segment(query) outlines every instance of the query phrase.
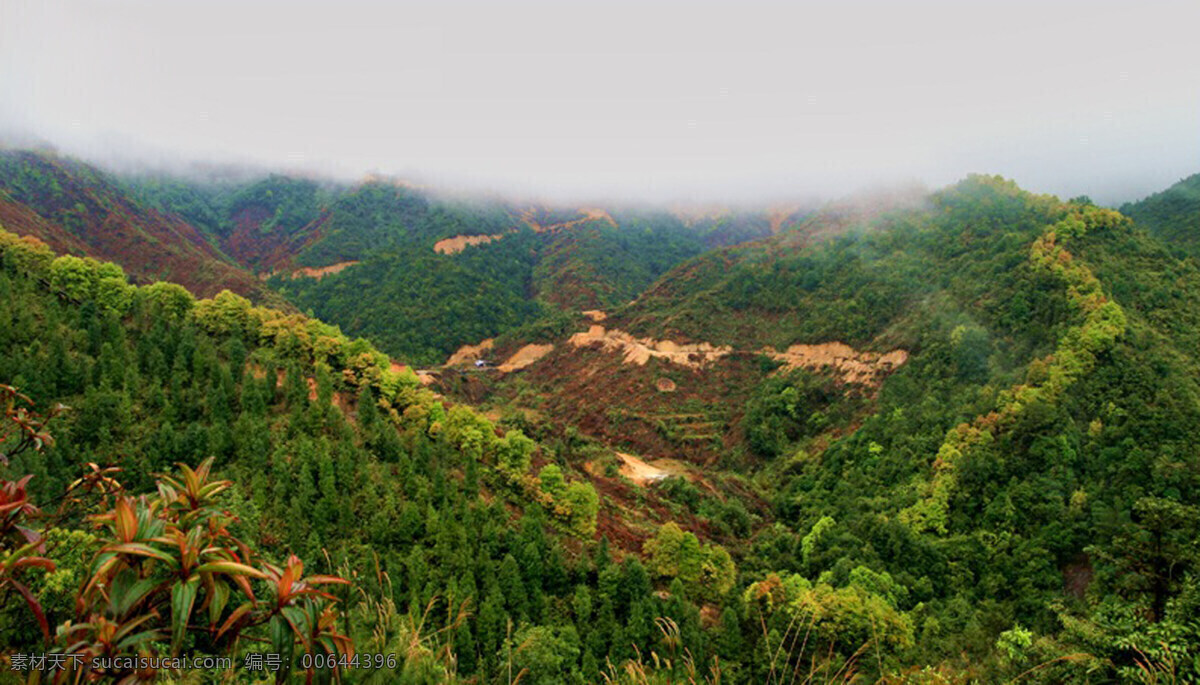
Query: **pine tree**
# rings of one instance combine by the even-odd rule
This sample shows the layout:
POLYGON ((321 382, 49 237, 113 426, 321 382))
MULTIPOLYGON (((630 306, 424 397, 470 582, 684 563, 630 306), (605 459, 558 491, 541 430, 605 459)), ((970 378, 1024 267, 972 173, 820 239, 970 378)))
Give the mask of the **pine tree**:
POLYGON ((308 387, 302 374, 299 365, 294 362, 290 362, 287 366, 286 370, 285 393, 285 398, 290 409, 303 408, 307 407, 308 387))
POLYGON ((718 652, 723 660, 734 661, 741 657, 743 645, 740 620, 735 609, 731 606, 727 606, 721 613, 717 639, 717 646, 718 652))
POLYGON ((507 613, 515 619, 522 619, 526 617, 528 612, 528 602, 525 585, 516 559, 510 554, 506 554, 499 568, 499 586, 504 599, 507 613))
POLYGON ((356 410, 358 423, 364 434, 369 436, 373 435, 379 415, 374 394, 368 384, 364 383, 360 386, 356 402, 356 410))
POLYGON ((336 530, 335 525, 337 521, 337 510, 345 506, 340 500, 337 480, 334 471, 333 461, 327 450, 321 450, 317 458, 317 472, 319 497, 313 511, 314 522, 323 530, 332 532, 336 530))

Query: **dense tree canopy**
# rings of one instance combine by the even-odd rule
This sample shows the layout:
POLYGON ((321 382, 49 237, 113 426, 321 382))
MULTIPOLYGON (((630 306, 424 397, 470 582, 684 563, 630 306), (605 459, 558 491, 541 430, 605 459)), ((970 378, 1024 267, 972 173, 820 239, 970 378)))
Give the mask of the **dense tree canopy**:
MULTIPOLYGON (((147 651, 246 654, 263 638, 283 649, 395 653, 384 675, 346 670, 345 679, 397 682, 782 682, 852 680, 892 682, 1192 682, 1200 671, 1200 460, 1200 267, 1116 211, 1024 192, 1003 178, 972 177, 910 208, 878 214, 828 239, 804 243, 789 235, 709 253, 663 217, 617 216, 630 233, 585 220, 575 233, 539 234, 492 207, 445 203, 387 182, 340 194, 278 179, 246 194, 244 208, 280 200, 271 229, 325 220, 320 239, 304 243, 314 266, 347 259, 361 263, 322 279, 273 279, 293 301, 334 321, 263 307, 229 291, 201 300, 172 283, 131 286, 120 268, 0 231, 0 383, 12 390, 7 415, 40 452, 0 431, 0 504, 21 515, 0 521, 0 643, 25 651, 72 648, 52 628, 91 650, 104 643, 100 628, 147 610, 147 651), (572 332, 583 306, 606 306, 610 323, 642 336, 728 345, 737 352, 704 368, 627 364, 594 347, 561 353, 552 372, 496 380, 494 414, 434 393, 380 349, 435 363, 456 345, 506 332, 516 341, 572 332), (606 427, 636 420, 638 373, 655 373, 650 392, 693 429, 719 423, 698 409, 737 396, 716 437, 700 434, 713 458, 678 466, 678 476, 636 483, 599 439, 598 423, 568 412, 582 397, 546 398, 565 387, 634 389, 604 395, 606 427), (833 367, 783 368, 767 349, 836 340, 873 354, 903 348, 907 359, 873 384, 848 382, 833 367), (298 619, 299 597, 268 605, 286 573, 326 592, 292 641, 275 615, 298 619), (505 237, 449 255, 431 249, 441 236, 496 233, 505 237), (73 495, 72 483, 107 483, 123 488, 73 495), (212 636, 212 627, 245 627, 246 640, 212 636), (685 385, 692 372, 714 376, 713 386, 685 385), (178 623, 173 616, 198 616, 204 630, 178 623)), ((673 431, 664 417, 648 440, 673 431)))

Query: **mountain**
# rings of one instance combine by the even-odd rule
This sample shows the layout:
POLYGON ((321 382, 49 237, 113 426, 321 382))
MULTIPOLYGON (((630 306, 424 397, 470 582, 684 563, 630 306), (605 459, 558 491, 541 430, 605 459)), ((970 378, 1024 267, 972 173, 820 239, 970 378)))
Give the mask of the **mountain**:
POLYGON ((281 300, 252 275, 241 268, 211 242, 207 234, 176 215, 159 211, 136 199, 117 178, 81 162, 50 153, 0 150, 0 224, 14 232, 39 238, 58 251, 119 263, 137 282, 146 283, 161 279, 180 283, 203 297, 227 288, 258 300, 281 304, 281 300))
POLYGON ((199 229, 240 265, 254 272, 267 271, 289 260, 314 230, 310 225, 319 219, 326 203, 340 189, 337 185, 275 174, 246 180, 225 180, 219 177, 193 180, 161 174, 136 176, 124 179, 133 192, 147 203, 163 212, 178 215, 199 229))
POLYGON ((651 209, 616 209, 519 206, 497 200, 452 198, 389 178, 371 178, 354 185, 281 175, 189 178, 167 174, 113 175, 79 161, 46 152, 7 150, 0 154, 0 221, 12 231, 40 238, 57 250, 120 264, 135 281, 172 280, 205 297, 226 289, 281 307, 296 306, 339 325, 352 335, 369 335, 388 353, 421 366, 439 364, 460 346, 527 326, 553 327, 562 316, 629 301, 669 268, 710 248, 760 237, 788 226, 804 213, 797 206, 765 212, 720 210, 692 216, 651 209))
POLYGON ((271 277, 268 282, 298 307, 339 325, 351 334, 369 336, 390 354, 420 365, 438 365, 458 347, 526 326, 543 326, 564 314, 621 304, 631 299, 672 266, 707 249, 768 235, 804 213, 796 206, 768 213, 722 210, 696 218, 653 209, 522 207, 503 202, 449 198, 392 179, 374 178, 353 186, 322 185, 307 180, 274 176, 240 187, 189 186, 173 179, 138 179, 135 188, 155 206, 193 219, 246 268, 271 277))
MULTIPOLYGON (((63 626, 60 648, 100 648, 107 627, 132 626, 116 652, 230 654, 241 660, 263 640, 282 650, 397 654, 381 674, 344 670, 346 682, 540 682, 1123 682, 1195 679, 1200 648, 1200 452, 1200 267, 1159 226, 1186 226, 1189 204, 1168 204, 1138 220, 1088 202, 1031 193, 1000 177, 974 176, 934 192, 913 189, 844 199, 811 212, 532 207, 448 198, 382 179, 345 187, 274 176, 247 183, 107 182, 102 178, 80 186, 113 188, 110 201, 190 226, 216 254, 236 254, 255 282, 332 321, 259 304, 229 292, 202 299, 173 284, 130 285, 115 265, 58 255, 35 239, 0 231, 0 393, 9 409, 0 431, 0 502, 11 502, 1 535, 0 585, 27 589, 0 595, 0 643, 32 651, 43 627, 63 626), (26 501, 60 509, 35 531, 26 501), (433 365, 416 373, 391 357, 433 365)), ((8 216, 95 250, 39 193, 13 198, 8 216)), ((80 209, 81 227, 112 208, 80 209)))
POLYGON ((1179 181, 1167 189, 1136 202, 1122 206, 1121 211, 1188 255, 1200 257, 1200 173, 1179 181))
MULTIPOLYGON (((1087 652, 1095 666, 1131 678, 1140 668, 1120 644, 1149 648, 1158 635, 1176 635, 1182 653, 1197 654, 1200 637, 1188 624, 1200 556, 1191 540, 1200 520, 1200 462, 1190 443, 1200 424, 1200 270, 1119 212, 1027 193, 1001 178, 973 177, 925 198, 847 211, 819 212, 794 232, 700 255, 673 268, 635 300, 553 336, 499 341, 489 354, 500 361, 536 347, 532 362, 485 378, 444 373, 440 387, 495 411, 517 412, 562 442, 590 441, 604 449, 578 450, 599 491, 621 510, 660 506, 698 517, 746 565, 845 587, 866 568, 895 584, 894 603, 912 620, 921 663, 942 662, 962 653, 977 661, 1007 640, 1030 638, 1018 661, 1045 669, 1048 682, 1085 678, 1086 669, 1053 661, 1074 648, 1087 652)), ((601 521, 636 539, 654 534, 631 519, 609 523, 601 521)))
MULTIPOLYGON (((0 643, 8 647, 40 645, 38 623, 57 626, 82 613, 91 621, 71 629, 70 649, 101 643, 106 625, 139 626, 110 655, 157 651, 180 617, 176 574, 190 563, 196 622, 232 627, 252 608, 297 621, 292 612, 321 611, 304 588, 334 581, 310 571, 289 601, 290 581, 273 598, 275 610, 256 606, 249 584, 226 583, 224 573, 262 577, 277 563, 300 584, 298 555, 323 573, 375 579, 356 587, 371 594, 344 602, 346 619, 360 648, 404 653, 386 663, 393 682, 413 670, 457 677, 498 673, 507 623, 519 623, 522 640, 553 623, 554 634, 567 630, 555 616, 576 595, 592 597, 610 614, 596 630, 609 631, 636 606, 658 604, 638 563, 617 564, 597 555, 605 582, 641 575, 642 582, 615 594, 596 585, 590 553, 579 554, 579 544, 593 535, 598 501, 587 481, 553 464, 553 457, 513 426, 503 426, 418 386, 417 378, 369 345, 317 320, 262 307, 229 292, 199 301, 175 283, 137 287, 108 280, 115 266, 55 255, 38 240, 0 230, 0 396, 10 410, 0 428, 0 487, 6 506, 1 548, 7 560, 24 562, 0 569, 0 585, 16 581, 31 546, 10 547, 12 528, 34 510, 25 499, 63 505, 35 565, 60 575, 25 578, 30 604, 0 602, 0 643), (459 620, 414 628, 419 643, 447 629, 472 636, 456 643, 455 659, 445 660, 432 649, 402 650, 393 631, 411 607, 438 606, 464 612, 459 620), (8 430, 43 415, 35 450, 8 430), (117 533, 83 520, 114 502, 117 533), (81 590, 78 605, 67 596, 84 576, 105 584, 98 599, 81 590), (90 472, 104 477, 77 491, 71 481, 90 472), (195 548, 211 535, 233 549, 195 548), (104 544, 109 562, 92 567, 90 556, 104 544), (163 506, 128 497, 156 490, 163 506), (208 479, 210 466, 239 486, 217 498, 233 482, 208 479), (164 481, 165 471, 177 471, 182 481, 164 481), (100 486, 106 496, 92 500, 92 486, 100 486), (175 541, 178 525, 192 529, 175 541), (169 494, 185 492, 184 505, 169 494), (10 495, 23 502, 14 512, 10 495)), ((198 629, 187 645, 197 651, 219 649, 211 634, 198 629)), ((293 648, 286 624, 268 633, 275 648, 293 648)), ((592 629, 583 618, 569 646, 575 656, 592 629)), ((693 606, 679 615, 680 624, 698 626, 698 612, 693 606)), ((131 675, 134 669, 111 666, 107 675, 131 675)), ((595 631, 598 652, 612 634, 595 631)), ((312 633, 336 635, 324 623, 312 633)), ((595 677, 600 667, 593 656, 587 660, 595 677)))
POLYGON ((631 299, 669 267, 704 250, 701 236, 679 224, 655 224, 634 216, 620 225, 606 214, 604 219, 588 219, 582 212, 559 227, 525 223, 498 208, 485 217, 434 207, 412 229, 391 238, 373 223, 374 231, 364 233, 383 243, 371 250, 353 247, 358 242, 332 235, 319 245, 332 252, 327 259, 354 261, 353 267, 316 278, 291 278, 281 275, 269 281, 298 306, 337 323, 354 334, 370 336, 392 355, 421 364, 439 364, 461 345, 476 342, 566 312, 576 316, 582 310, 608 306, 631 299))

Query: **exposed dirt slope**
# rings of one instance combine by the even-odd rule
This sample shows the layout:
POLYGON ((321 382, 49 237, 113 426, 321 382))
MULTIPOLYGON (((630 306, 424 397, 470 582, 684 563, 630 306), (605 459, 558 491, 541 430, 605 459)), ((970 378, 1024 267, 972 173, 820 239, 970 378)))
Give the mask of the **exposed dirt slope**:
POLYGON ((815 371, 828 370, 837 375, 842 382, 877 387, 887 375, 904 363, 908 357, 907 351, 899 349, 887 353, 859 352, 842 342, 829 342, 812 345, 792 345, 783 352, 767 349, 763 353, 785 364, 785 368, 804 368, 815 371))
POLYGON ((437 242, 434 246, 435 252, 442 254, 455 254, 460 252, 469 246, 484 244, 503 238, 505 234, 494 234, 492 235, 462 235, 444 239, 437 242))
POLYGON ((614 227, 618 226, 616 222, 607 211, 597 208, 580 208, 577 213, 583 215, 567 220, 562 220, 552 212, 536 208, 529 208, 518 213, 520 217, 533 231, 541 233, 563 231, 585 223, 598 220, 607 222, 614 227))
POLYGON ((464 345, 447 359, 445 366, 453 366, 470 364, 477 360, 482 358, 493 349, 494 343, 494 339, 490 338, 482 341, 476 345, 464 345))
MULTIPOLYGON (((564 345, 528 345, 515 355, 522 363, 502 366, 500 371, 521 368, 544 402, 538 409, 617 449, 630 449, 657 458, 649 463, 660 465, 661 458, 674 458, 694 464, 712 464, 743 443, 741 415, 752 392, 773 373, 771 365, 763 365, 763 356, 782 362, 781 370, 802 368, 828 376, 852 394, 862 397, 879 388, 884 379, 907 361, 908 352, 901 349, 884 352, 859 351, 841 342, 789 346, 784 352, 769 348, 739 350, 706 342, 680 343, 674 341, 635 337, 624 331, 593 323, 588 330, 569 336, 564 345)), ((477 358, 482 346, 466 346, 456 357, 462 360, 477 358)))
MULTIPOLYGON (((291 279, 302 277, 314 278, 319 279, 327 275, 336 274, 350 267, 360 263, 358 260, 352 260, 321 267, 302 267, 294 270, 287 274, 287 277, 291 279)), ((277 272, 271 272, 260 274, 260 278, 264 280, 273 276, 277 272)))
POLYGON ((497 367, 500 372, 507 373, 523 369, 535 363, 554 350, 554 344, 548 344, 540 345, 536 344, 530 344, 522 347, 506 361, 497 367))
POLYGON ((599 324, 590 327, 588 331, 574 334, 567 340, 572 346, 581 347, 599 345, 602 349, 622 353, 626 363, 644 365, 652 358, 663 359, 672 363, 695 368, 699 368, 729 354, 733 349, 727 346, 714 346, 706 342, 690 344, 681 344, 668 340, 655 340, 647 338, 635 338, 626 332, 618 330, 607 330, 599 324))
POLYGON ((620 473, 639 485, 644 485, 666 479, 672 474, 665 470, 652 466, 634 455, 618 452, 617 455, 623 462, 620 468, 620 473))

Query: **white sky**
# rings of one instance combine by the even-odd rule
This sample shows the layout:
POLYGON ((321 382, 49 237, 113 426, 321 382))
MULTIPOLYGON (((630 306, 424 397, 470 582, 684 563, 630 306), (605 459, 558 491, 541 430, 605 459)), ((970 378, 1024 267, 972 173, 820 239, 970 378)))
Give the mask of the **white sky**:
POLYGON ((65 150, 100 160, 182 164, 194 160, 243 162, 357 178, 370 170, 466 188, 565 197, 724 201, 840 193, 873 183, 917 179, 940 186, 973 171, 1005 174, 1031 190, 1120 202, 1156 190, 1200 169, 1200 0, 1181 2, 912 2, 550 2, 408 2, 128 1, 0 0, 0 131, 40 136, 65 150))

